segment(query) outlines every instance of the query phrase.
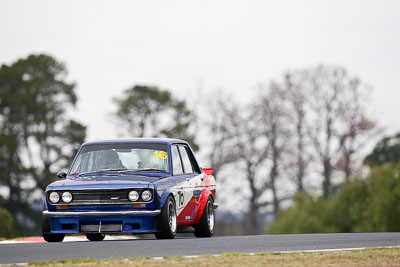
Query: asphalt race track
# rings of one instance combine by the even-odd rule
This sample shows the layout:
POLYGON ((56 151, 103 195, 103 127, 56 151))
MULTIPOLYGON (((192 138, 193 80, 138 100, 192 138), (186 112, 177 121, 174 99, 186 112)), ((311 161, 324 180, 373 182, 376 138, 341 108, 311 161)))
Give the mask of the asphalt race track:
POLYGON ((165 240, 145 239, 114 241, 86 242, 44 243, 0 244, 0 264, 19 263, 25 263, 34 261, 53 260, 72 258, 88 258, 103 259, 107 258, 156 257, 178 255, 187 255, 216 254, 227 252, 242 252, 246 253, 311 250, 338 249, 373 247, 400 246, 400 233, 360 233, 356 234, 314 234, 292 235, 270 235, 248 236, 236 236, 205 238, 177 238, 173 240, 165 240))

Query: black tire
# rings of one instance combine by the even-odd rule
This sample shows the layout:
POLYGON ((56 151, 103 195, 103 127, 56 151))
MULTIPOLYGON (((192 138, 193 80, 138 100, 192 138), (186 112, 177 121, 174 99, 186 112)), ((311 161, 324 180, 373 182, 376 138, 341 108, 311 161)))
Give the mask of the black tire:
POLYGON ((46 242, 62 242, 65 236, 65 234, 56 234, 46 233, 42 233, 43 237, 46 242))
POLYGON ((50 216, 42 215, 42 234, 50 234, 51 232, 51 218, 50 216))
POLYGON ((197 237, 210 237, 213 235, 214 231, 215 222, 214 207, 212 198, 210 197, 207 201, 206 206, 200 219, 199 223, 195 226, 195 230, 194 235, 197 237))
POLYGON ((175 202, 172 196, 168 196, 168 197, 162 210, 162 211, 158 216, 158 231, 155 235, 157 239, 172 239, 175 237, 177 229, 177 216, 175 202))
POLYGON ((87 239, 91 241, 100 241, 104 240, 105 236, 105 234, 97 233, 87 233, 86 236, 87 239))
POLYGON ((51 217, 42 215, 42 233, 43 239, 47 242, 62 242, 65 236, 65 234, 52 234, 51 231, 51 217))

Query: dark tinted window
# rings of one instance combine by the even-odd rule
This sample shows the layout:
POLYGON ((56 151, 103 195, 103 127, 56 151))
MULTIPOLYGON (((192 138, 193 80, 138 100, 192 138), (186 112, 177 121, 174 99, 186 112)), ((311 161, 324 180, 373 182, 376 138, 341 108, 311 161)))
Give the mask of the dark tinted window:
POLYGON ((175 146, 172 146, 172 153, 173 169, 173 173, 174 175, 178 175, 183 173, 183 170, 181 161, 178 150, 177 146, 173 145, 175 146))
POLYGON ((179 146, 179 150, 181 154, 184 170, 185 173, 193 173, 193 167, 191 163, 190 158, 189 158, 186 146, 179 146))

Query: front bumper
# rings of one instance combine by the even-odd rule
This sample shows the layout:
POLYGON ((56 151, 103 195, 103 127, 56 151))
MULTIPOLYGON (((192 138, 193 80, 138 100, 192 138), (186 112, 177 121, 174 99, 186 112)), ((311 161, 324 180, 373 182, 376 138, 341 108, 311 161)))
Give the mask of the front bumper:
POLYGON ((108 233, 134 233, 138 234, 143 233, 152 233, 157 232, 157 216, 162 211, 158 210, 141 210, 119 211, 52 211, 44 210, 43 213, 43 232, 48 233, 59 233, 68 234, 85 233, 93 231, 88 229, 93 229, 93 227, 97 225, 99 226, 95 232, 108 233), (114 231, 109 229, 115 229, 115 225, 119 225, 119 229, 114 231))
POLYGON ((56 216, 102 216, 123 215, 151 215, 155 216, 161 213, 161 210, 144 210, 122 211, 51 211, 45 210, 44 212, 43 210, 43 215, 56 216))

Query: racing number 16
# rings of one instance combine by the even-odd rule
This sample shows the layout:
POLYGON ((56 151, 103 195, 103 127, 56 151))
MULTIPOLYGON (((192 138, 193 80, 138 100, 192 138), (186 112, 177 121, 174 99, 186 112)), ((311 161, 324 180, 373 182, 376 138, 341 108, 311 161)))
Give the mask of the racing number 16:
POLYGON ((156 158, 167 159, 167 152, 163 151, 155 151, 152 153, 156 155, 156 158))

